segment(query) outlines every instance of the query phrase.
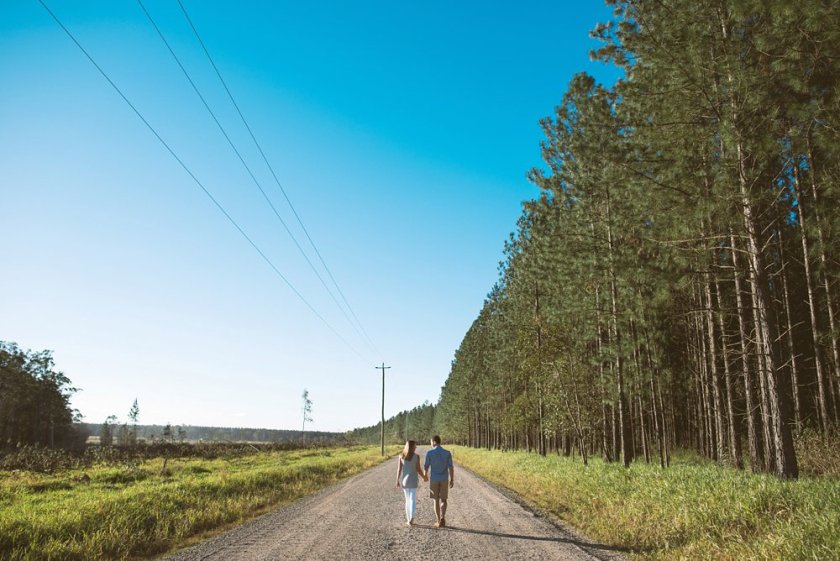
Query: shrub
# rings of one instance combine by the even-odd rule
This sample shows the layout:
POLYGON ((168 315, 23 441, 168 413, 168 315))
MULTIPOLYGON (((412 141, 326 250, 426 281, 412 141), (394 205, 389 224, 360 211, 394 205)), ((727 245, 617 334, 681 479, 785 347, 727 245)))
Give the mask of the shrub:
POLYGON ((840 439, 840 435, 826 435, 809 429, 797 436, 795 442, 796 452, 799 463, 800 470, 809 474, 836 477, 840 477, 840 439))

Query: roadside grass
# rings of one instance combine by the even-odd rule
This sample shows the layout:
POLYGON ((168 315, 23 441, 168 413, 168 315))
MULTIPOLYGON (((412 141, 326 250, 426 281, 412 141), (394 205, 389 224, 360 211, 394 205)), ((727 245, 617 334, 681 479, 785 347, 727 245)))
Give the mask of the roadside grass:
POLYGON ((455 461, 491 481, 511 490, 539 508, 569 523, 594 540, 630 549, 632 558, 647 560, 746 560, 750 559, 809 560, 840 559, 840 479, 806 476, 796 481, 782 481, 770 475, 756 475, 718 466, 689 455, 677 455, 668 469, 636 462, 628 469, 594 459, 585 467, 578 459, 513 452, 490 451, 453 446, 455 461))
MULTIPOLYGON (((50 475, 28 472, 0 472, 0 559, 12 561, 73 561, 148 557, 187 543, 190 539, 245 520, 270 508, 298 499, 382 462, 379 447, 352 447, 263 453, 224 459, 169 459, 164 470, 164 458, 158 458, 127 466, 102 466, 50 475)), ((388 447, 389 454, 395 454, 398 447, 388 447)))

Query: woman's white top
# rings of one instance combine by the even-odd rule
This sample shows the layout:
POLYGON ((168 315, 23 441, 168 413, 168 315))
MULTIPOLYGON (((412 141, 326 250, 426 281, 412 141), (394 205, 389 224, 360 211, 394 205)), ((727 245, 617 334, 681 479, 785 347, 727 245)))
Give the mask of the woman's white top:
POLYGON ((402 471, 401 484, 403 488, 417 488, 419 484, 419 476, 417 472, 417 467, 419 463, 419 455, 415 452, 410 459, 405 459, 401 458, 400 461, 402 465, 402 471))

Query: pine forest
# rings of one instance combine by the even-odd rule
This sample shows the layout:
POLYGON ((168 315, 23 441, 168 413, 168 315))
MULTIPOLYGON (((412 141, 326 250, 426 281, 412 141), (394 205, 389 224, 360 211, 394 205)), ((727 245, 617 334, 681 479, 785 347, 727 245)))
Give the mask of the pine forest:
POLYGON ((840 419, 840 213, 840 3, 824 0, 794 2, 613 0, 614 18, 592 31, 602 45, 592 56, 623 69, 623 77, 610 88, 581 73, 572 80, 553 116, 543 119, 542 163, 528 173, 542 195, 526 204, 506 247, 499 277, 457 351, 435 415, 441 431, 470 446, 547 452, 574 449, 584 462, 596 454, 611 462, 656 461, 666 468, 672 449, 688 447, 721 464, 795 479, 799 474, 796 442, 803 434, 830 435, 840 419))

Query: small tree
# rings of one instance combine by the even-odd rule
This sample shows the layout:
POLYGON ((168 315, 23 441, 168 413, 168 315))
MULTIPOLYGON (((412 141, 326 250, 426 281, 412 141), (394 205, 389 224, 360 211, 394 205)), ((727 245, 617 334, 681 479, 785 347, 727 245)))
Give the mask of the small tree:
POLYGON ((172 441, 173 439, 173 432, 171 424, 168 423, 163 427, 162 438, 165 441, 172 441))
POLYGON ((131 432, 129 436, 129 440, 131 445, 136 445, 137 441, 137 425, 139 417, 139 410, 138 401, 136 397, 133 403, 128 414, 128 417, 131 422, 132 426, 131 432))
POLYGON ((127 423, 123 423, 119 428, 117 432, 117 442, 119 446, 125 447, 130 445, 130 431, 128 427, 127 423))
POLYGON ((312 408, 312 402, 309 397, 308 389, 304 389, 302 396, 303 404, 302 408, 303 416, 302 431, 305 431, 305 426, 306 422, 314 422, 311 416, 312 408))
POLYGON ((115 415, 111 415, 107 417, 102 426, 100 434, 100 446, 112 446, 114 438, 114 425, 118 419, 115 415))

